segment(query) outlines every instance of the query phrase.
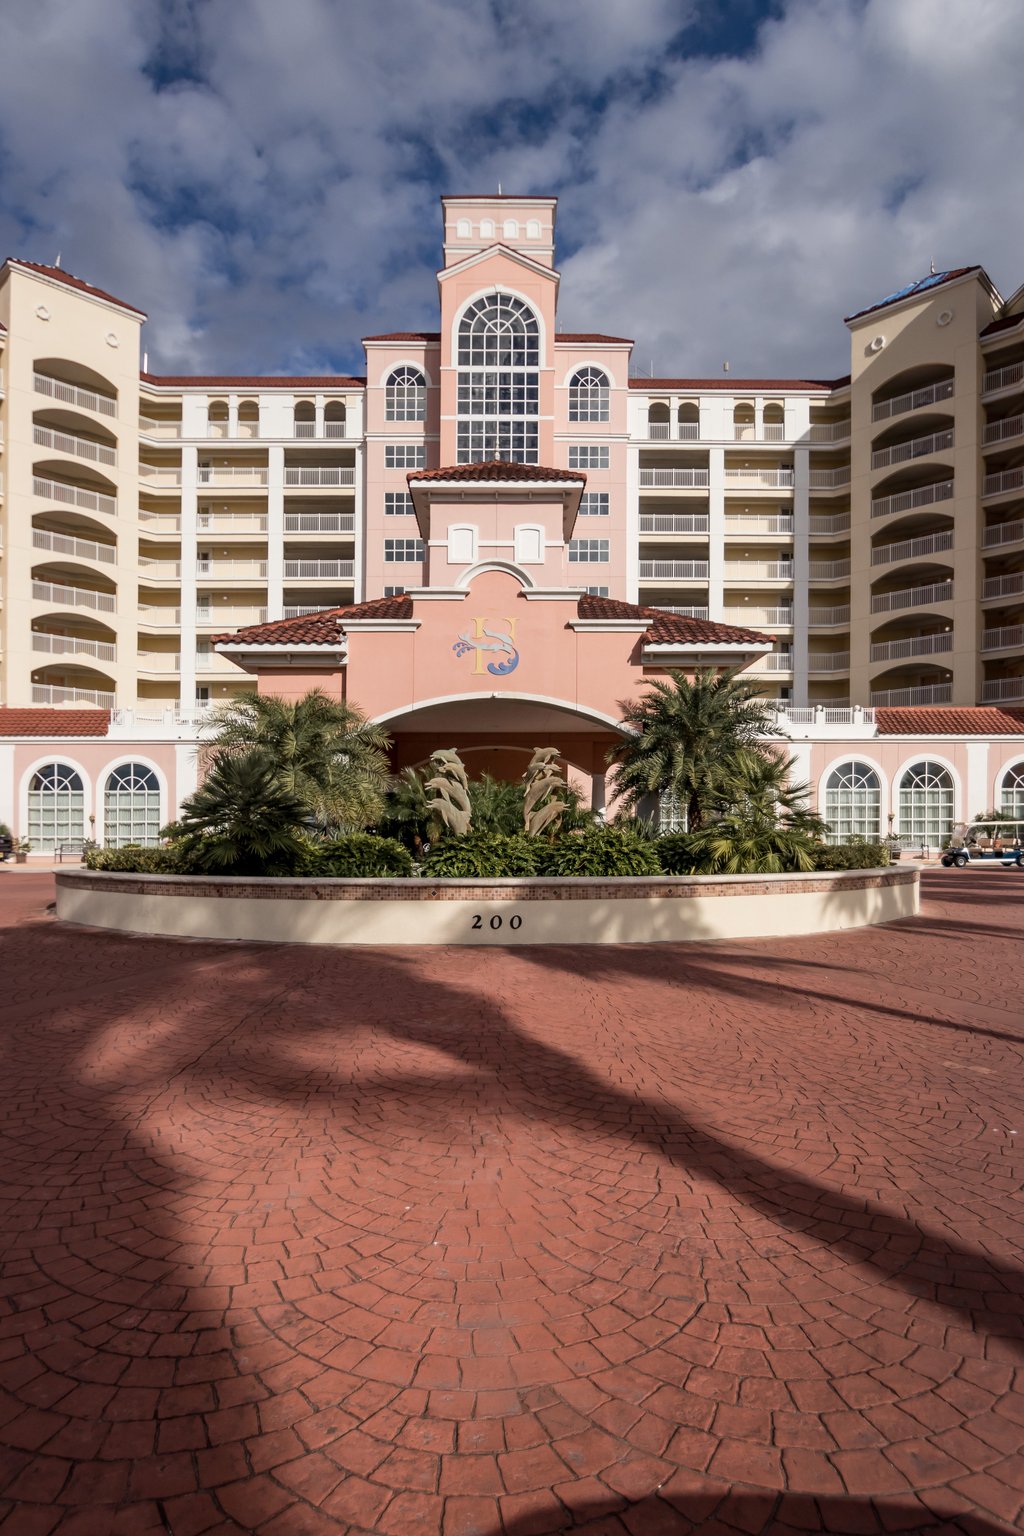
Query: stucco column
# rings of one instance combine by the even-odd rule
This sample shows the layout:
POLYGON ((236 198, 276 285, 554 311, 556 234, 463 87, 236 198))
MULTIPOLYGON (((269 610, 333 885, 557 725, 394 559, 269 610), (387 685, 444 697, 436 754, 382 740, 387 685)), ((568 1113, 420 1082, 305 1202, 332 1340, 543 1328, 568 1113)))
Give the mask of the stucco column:
MULTIPOLYGON (((354 461, 353 526, 353 561, 354 599, 356 603, 366 600, 367 590, 365 544, 364 534, 367 518, 364 487, 365 475, 365 442, 355 444, 354 461)), ((382 595, 378 591, 374 596, 382 595)))
POLYGON ((710 619, 720 621, 724 619, 725 510, 724 446, 710 447, 708 452, 709 466, 709 573, 708 602, 710 619))
POLYGON ((795 446, 794 451, 794 498, 793 507, 794 529, 794 584, 793 603, 794 611, 793 666, 794 670, 793 701, 796 706, 805 706, 808 701, 809 673, 809 465, 810 455, 808 446, 795 446))
POLYGON ((273 620, 283 617, 284 543, 284 447, 280 443, 268 446, 267 548, 267 591, 268 619, 273 620))
POLYGON ((324 401, 322 396, 318 396, 315 400, 314 404, 315 424, 315 437, 319 439, 324 436, 324 428, 325 410, 324 401))
POLYGON ((626 448, 626 467, 625 514, 626 536, 625 583, 624 600, 633 603, 639 602, 639 570, 640 548, 639 519, 639 448, 630 443, 626 448))
POLYGON ((195 445, 182 444, 181 503, 180 642, 180 703, 184 710, 194 709, 196 698, 196 632, 197 506, 198 450, 195 445))
POLYGON ((227 433, 228 439, 236 439, 238 436, 238 416, 239 412, 238 399, 236 395, 230 395, 228 405, 228 418, 227 433))
POLYGON ((995 793, 990 781, 989 767, 990 743, 986 741, 966 743, 966 768, 964 788, 965 804, 956 809, 957 818, 967 821, 977 814, 984 815, 988 810, 999 809, 993 804, 995 793))
POLYGON ((198 757, 196 743, 178 743, 174 747, 175 766, 174 781, 169 787, 169 798, 172 803, 169 807, 169 813, 172 820, 178 816, 183 801, 194 792, 198 784, 198 757))
POLYGON ((17 826, 15 799, 14 767, 15 761, 15 747, 13 742, 0 743, 0 821, 10 827, 14 835, 24 835, 17 826))
POLYGON ((597 815, 604 819, 606 804, 606 785, 605 774, 598 770, 592 774, 591 789, 591 810, 597 815))

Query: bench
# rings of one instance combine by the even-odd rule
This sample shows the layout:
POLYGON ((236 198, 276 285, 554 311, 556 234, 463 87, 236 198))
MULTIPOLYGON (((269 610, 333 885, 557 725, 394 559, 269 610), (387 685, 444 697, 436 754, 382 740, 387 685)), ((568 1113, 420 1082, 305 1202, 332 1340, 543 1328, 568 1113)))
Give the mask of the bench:
POLYGON ((81 860, 84 850, 84 840, 79 839, 60 843, 55 850, 58 863, 62 863, 65 854, 70 855, 77 855, 81 860))

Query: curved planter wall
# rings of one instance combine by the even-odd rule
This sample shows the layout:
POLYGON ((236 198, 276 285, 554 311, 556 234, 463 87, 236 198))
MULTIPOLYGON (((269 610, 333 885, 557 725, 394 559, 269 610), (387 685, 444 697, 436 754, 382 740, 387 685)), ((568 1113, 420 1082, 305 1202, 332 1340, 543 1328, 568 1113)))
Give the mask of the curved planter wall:
POLYGON ((57 872, 57 917, 78 924, 147 934, 286 943, 381 945, 451 944, 456 945, 690 942, 807 934, 891 921, 916 915, 919 909, 919 868, 904 864, 887 869, 801 875, 670 877, 633 879, 421 880, 302 880, 117 874, 72 870, 57 872))

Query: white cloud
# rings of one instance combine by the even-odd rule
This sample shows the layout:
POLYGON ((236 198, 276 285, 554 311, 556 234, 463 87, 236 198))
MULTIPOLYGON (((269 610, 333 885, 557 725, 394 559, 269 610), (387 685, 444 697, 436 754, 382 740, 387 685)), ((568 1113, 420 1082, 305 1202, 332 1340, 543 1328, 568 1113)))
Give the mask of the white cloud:
POLYGON ((62 247, 68 268, 148 309, 151 365, 193 371, 310 368, 357 362, 360 334, 432 321, 440 243, 438 191, 533 190, 560 194, 563 324, 635 335, 639 359, 669 373, 715 373, 727 357, 736 373, 832 375, 848 366, 841 316, 936 265, 982 262, 1007 290, 1024 278, 1024 209, 1017 194, 1023 52, 1016 0, 788 0, 779 18, 763 24, 756 49, 737 57, 687 57, 672 35, 699 11, 697 0, 351 0, 212 0, 134 7, 117 0, 41 0, 0 10, 0 248, 47 261, 62 247), (184 78, 163 86, 147 69, 158 41, 184 78))

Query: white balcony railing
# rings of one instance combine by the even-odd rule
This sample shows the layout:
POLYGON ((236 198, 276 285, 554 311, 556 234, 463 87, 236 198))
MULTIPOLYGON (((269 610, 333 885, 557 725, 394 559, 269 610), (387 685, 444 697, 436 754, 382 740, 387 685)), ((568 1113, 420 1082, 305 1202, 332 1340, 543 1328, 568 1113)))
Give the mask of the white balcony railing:
POLYGON ((794 470, 790 468, 768 468, 742 467, 742 468, 725 468, 725 479, 728 485, 740 486, 753 489, 786 489, 794 486, 794 470))
POLYGON ((307 440, 320 438, 329 439, 342 439, 346 437, 347 425, 345 421, 326 421, 319 425, 314 421, 300 421, 293 424, 293 436, 299 440, 307 440))
POLYGON ((944 452, 954 447, 954 432, 949 429, 943 431, 918 437, 872 452, 871 459, 871 469, 878 469, 936 453, 944 452))
POLYGON ((33 440, 35 445, 76 456, 80 458, 112 466, 117 464, 117 453, 115 448, 89 440, 79 435, 52 429, 38 425, 33 426, 33 440))
POLYGON ((759 626, 792 627, 794 622, 792 607, 788 606, 758 608, 744 606, 725 610, 725 622, 743 627, 759 626))
POLYGON ((181 421, 165 420, 140 416, 139 421, 139 430, 142 435, 170 438, 180 438, 182 430, 181 421))
POLYGON ((872 421, 880 421, 948 399, 954 395, 955 380, 951 377, 935 383, 875 404, 872 410, 872 421))
POLYGON ((694 489, 707 488, 709 484, 709 471, 705 469, 667 469, 641 468, 639 472, 639 489, 694 489))
POLYGON ((1016 572, 1004 575, 986 578, 983 583, 982 593, 983 599, 1024 596, 1024 572, 1016 572))
POLYGON ((1024 699, 1024 677, 984 680, 982 687, 982 698, 984 703, 993 703, 1017 701, 1024 699))
POLYGON ((221 534, 262 534, 267 531, 268 521, 266 514, 241 513, 237 514, 218 514, 207 512, 198 512, 196 523, 198 533, 211 532, 221 534))
POLYGON ((179 579, 181 574, 181 561, 139 558, 139 575, 145 579, 160 580, 168 579, 173 580, 179 579))
POLYGON ((707 514, 661 514, 641 513, 639 519, 639 530, 641 534, 682 535, 692 534, 705 535, 709 532, 709 518, 707 514))
POLYGON ((899 661, 927 655, 947 653, 953 650, 953 635, 951 631, 939 634, 911 637, 885 642, 874 643, 870 647, 870 659, 871 663, 899 661))
POLYGON ((197 483, 201 486, 218 486, 222 488, 243 486, 266 486, 268 481, 268 470, 266 466, 243 465, 228 465, 224 466, 198 466, 197 483))
POLYGON ((321 533, 350 534, 354 532, 354 517, 352 513, 286 513, 284 517, 284 532, 289 533, 321 533))
POLYGON ((286 605, 282 610, 282 617, 287 619, 304 616, 322 611, 322 604, 320 605, 286 605))
POLYGON ((850 619, 850 608, 848 604, 831 607, 810 608, 808 614, 808 623, 810 627, 826 627, 831 628, 848 626, 850 619))
POLYGON ((887 612, 951 601, 953 597, 953 585, 952 580, 925 586, 902 589, 886 593, 872 595, 870 607, 872 613, 887 612))
POLYGON ((950 529, 916 539, 902 541, 873 548, 871 554, 871 562, 873 566, 911 559, 916 559, 952 549, 954 540, 954 532, 950 529))
POLYGON ((46 705, 83 704, 105 709, 113 709, 115 704, 115 693, 99 690, 32 683, 32 704, 46 705))
POLYGON ((65 403, 111 417, 117 415, 117 405, 115 399, 36 372, 33 376, 34 390, 65 403))
POLYGON ((140 481, 144 482, 143 488, 167 488, 171 489, 180 487, 182 482, 181 469, 173 466, 163 466, 140 462, 138 468, 138 473, 140 481))
POLYGON ((286 467, 284 473, 284 484, 286 488, 340 488, 353 487, 355 482, 355 472, 353 467, 311 467, 286 467))
POLYGON ((139 625, 149 628, 179 628, 181 620, 181 610, 177 607, 139 603, 139 625))
POLYGON ((139 522, 150 525, 145 530, 146 537, 176 535, 180 534, 181 524, 181 518, 179 514, 166 514, 139 508, 139 522))
POLYGON ((947 682, 937 684, 914 686, 888 690, 874 691, 870 694, 872 707, 909 707, 931 705, 949 704, 952 699, 952 684, 947 682))
POLYGON ((732 584, 740 584, 745 581, 792 581, 794 572, 794 567, 792 561, 768 562, 744 561, 724 561, 724 578, 732 584))
POLYGON ((639 565, 639 580, 646 581, 707 580, 709 571, 708 561, 680 561, 640 560, 639 565))
POLYGON ((89 655, 103 661, 110 662, 116 661, 116 644, 98 641, 83 636, 65 635, 55 635, 36 631, 32 631, 31 645, 32 651, 55 655, 89 655))
POLYGON ((815 423, 810 426, 809 437, 811 443, 844 441, 850 437, 851 429, 851 423, 849 417, 842 420, 830 423, 815 423))
POLYGON ((828 674, 849 670, 850 656, 849 650, 838 652, 816 653, 810 652, 808 658, 808 667, 811 674, 828 674))
POLYGON ((812 514, 809 519, 809 530, 812 535, 821 536, 827 536, 841 534, 849 531, 851 526, 850 512, 840 512, 833 514, 812 514))
POLYGON ((205 580, 231 580, 255 578, 265 578, 267 574, 267 562, 263 560, 220 560, 204 559, 201 555, 196 564, 195 570, 197 578, 205 580))
POLYGON ((1012 439, 1024 434, 1024 415, 1018 414, 1011 417, 1001 419, 987 423, 984 430, 984 444, 989 444, 1012 439))
POLYGON ((1024 624, 1005 626, 984 631, 982 637, 981 648, 983 652, 1024 647, 1024 624))
POLYGON ((45 530, 33 529, 32 543, 33 547, 54 553, 111 564, 116 563, 117 553, 115 546, 82 539, 45 530))
POLYGON ((987 497, 1003 494, 1024 489, 1024 468, 1014 468, 985 476, 983 484, 983 495, 987 497))
POLYGON ((267 621, 269 613, 268 607, 246 606, 221 606, 213 607, 201 604, 196 609, 196 626, 209 627, 225 631, 267 621))
POLYGON ((814 490, 825 490, 842 488, 850 485, 851 471, 849 466, 841 466, 830 469, 813 469, 809 471, 809 489, 814 490))
POLYGON ((180 671, 180 653, 162 652, 139 652, 137 656, 137 666, 140 671, 153 672, 177 675, 180 671))
POLYGON ((1016 362, 987 372, 984 376, 982 389, 985 394, 997 392, 1007 388, 1019 385, 1024 381, 1024 362, 1016 362))
POLYGON ((707 620, 709 616, 709 608, 705 606, 656 604, 657 612, 664 612, 700 620, 707 620))
POLYGON ((45 499, 94 511, 98 511, 108 515, 117 515, 117 503, 115 497, 38 476, 33 476, 33 493, 45 499))
POLYGON ((36 600, 71 607, 86 607, 101 611, 112 612, 116 610, 116 594, 75 587, 60 583, 47 582, 33 578, 32 585, 32 597, 36 600))
POLYGON ((765 514, 761 515, 754 514, 732 515, 726 514, 724 522, 725 536, 729 538, 745 534, 792 535, 794 528, 793 514, 765 514))
POLYGON ((318 560, 284 559, 284 580, 319 580, 352 581, 354 572, 354 562, 350 560, 318 560))
POLYGON ((954 492, 954 480, 949 479, 871 501, 871 518, 894 514, 952 499, 954 492))
POLYGON ((823 724, 843 726, 860 725, 874 726, 875 722, 874 709, 857 706, 851 706, 840 701, 819 701, 809 706, 794 706, 783 700, 771 704, 782 723, 797 725, 808 725, 823 724))
POLYGON ((793 672, 793 655, 791 651, 769 653, 757 659, 748 670, 752 671, 783 672, 793 672))
POLYGON ((835 580, 849 577, 850 571, 850 559, 829 562, 823 561, 810 561, 809 566, 809 577, 813 580, 835 580))

